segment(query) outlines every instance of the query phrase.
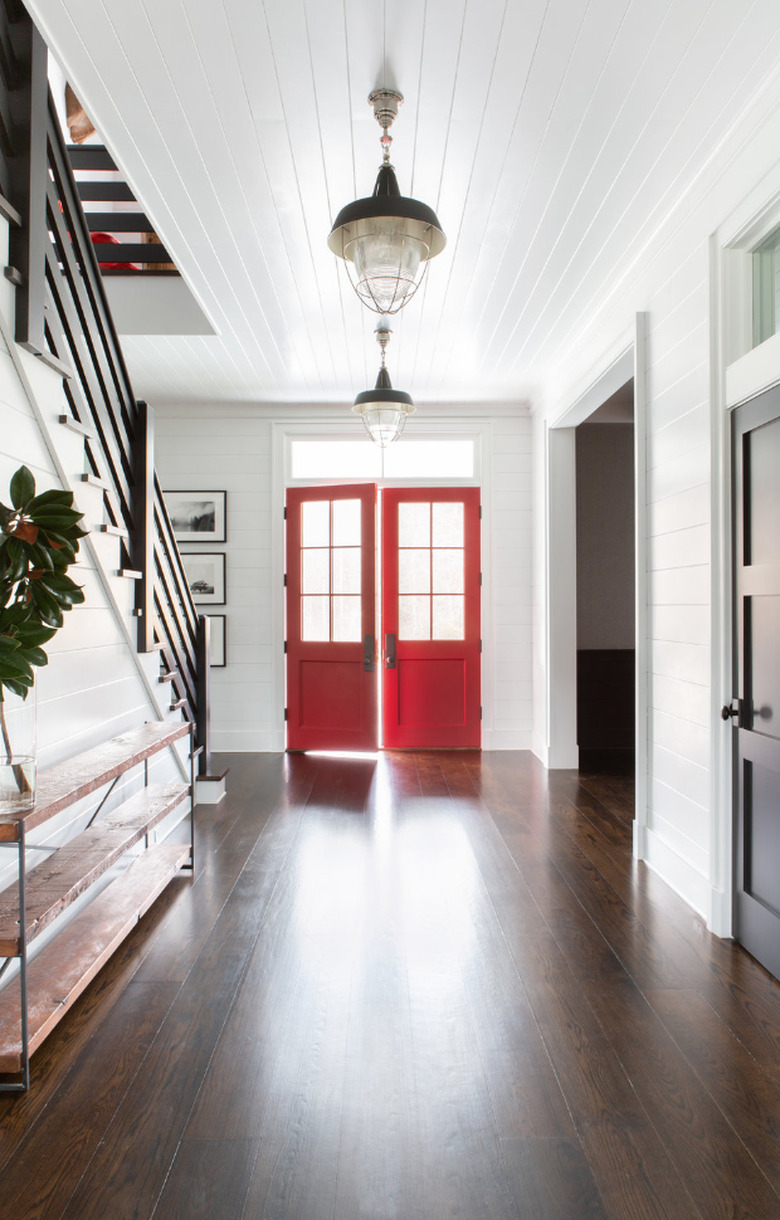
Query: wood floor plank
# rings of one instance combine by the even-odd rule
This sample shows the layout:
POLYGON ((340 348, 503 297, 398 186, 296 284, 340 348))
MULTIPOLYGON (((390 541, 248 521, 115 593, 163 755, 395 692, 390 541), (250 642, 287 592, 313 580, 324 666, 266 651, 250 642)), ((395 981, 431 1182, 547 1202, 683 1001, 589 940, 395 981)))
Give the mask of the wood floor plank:
POLYGON ((425 751, 352 761, 301 755, 231 755, 228 796, 218 806, 199 809, 196 876, 162 896, 32 1060, 36 1093, 0 1100, 0 1220, 283 1220, 689 1220, 776 1220, 780 1213, 780 985, 737 947, 711 937, 699 917, 630 854, 629 785, 619 778, 547 773, 530 754, 425 751))
POLYGON ((641 1103, 653 1123, 691 1193, 706 1216, 718 1220, 770 1220, 780 1213, 780 1199, 737 1131, 730 1123, 638 989, 630 983, 612 988, 608 1000, 595 990, 590 1001, 606 1028, 613 1027, 616 1052, 641 1103))
POLYGON ((131 983, 69 1066, 68 1072, 37 1122, 32 1125, 17 1152, 3 1167, 0 1218, 14 1220, 21 1215, 37 1220, 59 1220, 126 1093, 130 1089, 178 989, 171 985, 131 983))
POLYGON ((257 1140, 236 1141, 226 1140, 196 1141, 184 1139, 177 1150, 172 1167, 158 1202, 156 1212, 163 1220, 236 1220, 241 1216, 253 1168, 258 1154, 259 1144, 257 1140))

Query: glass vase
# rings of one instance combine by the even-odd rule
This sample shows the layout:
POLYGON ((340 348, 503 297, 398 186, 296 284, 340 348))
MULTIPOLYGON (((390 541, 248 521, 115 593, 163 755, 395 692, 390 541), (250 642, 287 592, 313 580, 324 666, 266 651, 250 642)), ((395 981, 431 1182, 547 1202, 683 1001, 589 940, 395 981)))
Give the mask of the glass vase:
POLYGON ((36 690, 34 685, 24 700, 6 688, 2 692, 4 697, 0 704, 0 814, 21 814, 35 804, 37 772, 36 754, 37 710, 36 690))

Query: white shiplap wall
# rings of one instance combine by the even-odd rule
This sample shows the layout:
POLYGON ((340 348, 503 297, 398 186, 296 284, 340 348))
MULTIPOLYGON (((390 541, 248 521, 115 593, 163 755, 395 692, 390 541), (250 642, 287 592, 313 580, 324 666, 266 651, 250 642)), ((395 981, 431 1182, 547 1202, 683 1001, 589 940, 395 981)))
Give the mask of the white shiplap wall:
MULTIPOLYGON (((275 705, 273 650, 274 574, 272 570, 272 470, 271 421, 260 415, 215 407, 213 411, 198 409, 190 411, 156 409, 155 414, 155 462, 163 489, 227 490, 226 544, 182 544, 182 552, 207 551, 226 552, 226 606, 212 606, 213 613, 226 615, 226 667, 211 669, 212 745, 214 750, 251 751, 281 750, 281 705, 275 705)), ((282 572, 276 573, 278 599, 282 572)))
MULTIPOLYGON (((723 821, 730 817, 729 793, 718 789, 715 777, 723 774, 722 759, 730 749, 730 733, 719 726, 716 710, 730 692, 720 690, 712 654, 724 641, 712 639, 711 622, 721 623, 718 582, 713 580, 713 561, 718 552, 719 468, 717 440, 722 424, 715 390, 723 374, 710 347, 717 309, 710 292, 711 235, 775 165, 780 127, 780 82, 776 81, 716 152, 692 190, 680 201, 573 342, 561 366, 567 370, 550 396, 549 419, 560 418, 594 378, 594 352, 602 351, 604 368, 637 313, 646 313, 645 364, 638 369, 646 398, 646 475, 648 643, 648 806, 638 843, 639 853, 721 932, 728 932, 730 862, 718 859, 717 844, 725 840, 723 821)), ((556 710, 539 708, 539 724, 556 710)), ((545 545, 540 524, 537 541, 545 545)))
MULTIPOLYGON (((279 750, 284 748, 283 629, 283 448, 273 434, 289 422, 298 430, 305 419, 315 435, 344 434, 343 412, 301 410, 216 404, 212 407, 156 407, 156 463, 164 488, 227 490, 227 542, 207 548, 227 553, 227 605, 213 610, 226 615, 227 667, 212 670, 212 734, 214 750, 279 750)), ((530 557, 531 553, 531 422, 526 408, 484 408, 478 410, 482 434, 483 484, 483 748, 529 748, 532 722, 530 557)), ((444 409, 435 411, 437 425, 444 428, 449 420, 444 409)), ((452 416, 453 424, 463 428, 464 414, 452 416)), ((183 551, 204 549, 192 544, 182 546, 183 551)))

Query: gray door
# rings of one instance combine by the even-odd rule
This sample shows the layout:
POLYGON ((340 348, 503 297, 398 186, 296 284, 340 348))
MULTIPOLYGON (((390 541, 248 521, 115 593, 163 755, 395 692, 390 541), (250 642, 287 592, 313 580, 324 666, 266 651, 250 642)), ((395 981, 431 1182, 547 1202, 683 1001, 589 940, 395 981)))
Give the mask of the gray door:
POLYGON ((734 412, 733 424, 735 577, 735 683, 737 699, 732 705, 735 727, 735 797, 737 810, 736 875, 736 939, 774 975, 780 977, 780 389, 772 389, 734 412))

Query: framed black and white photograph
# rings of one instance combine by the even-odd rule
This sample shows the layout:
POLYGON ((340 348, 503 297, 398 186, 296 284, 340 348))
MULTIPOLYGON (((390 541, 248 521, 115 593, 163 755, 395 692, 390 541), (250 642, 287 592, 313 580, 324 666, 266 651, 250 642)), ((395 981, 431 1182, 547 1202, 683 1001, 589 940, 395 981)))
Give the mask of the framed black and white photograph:
POLYGON ((194 601, 198 605, 225 605, 225 581, 226 557, 224 553, 204 553, 191 552, 182 554, 188 585, 194 601))
POLYGON ((226 667, 226 615, 209 615, 209 663, 211 668, 226 667))
POLYGON ((169 491, 163 493, 175 536, 177 542, 226 542, 226 491, 169 491))

